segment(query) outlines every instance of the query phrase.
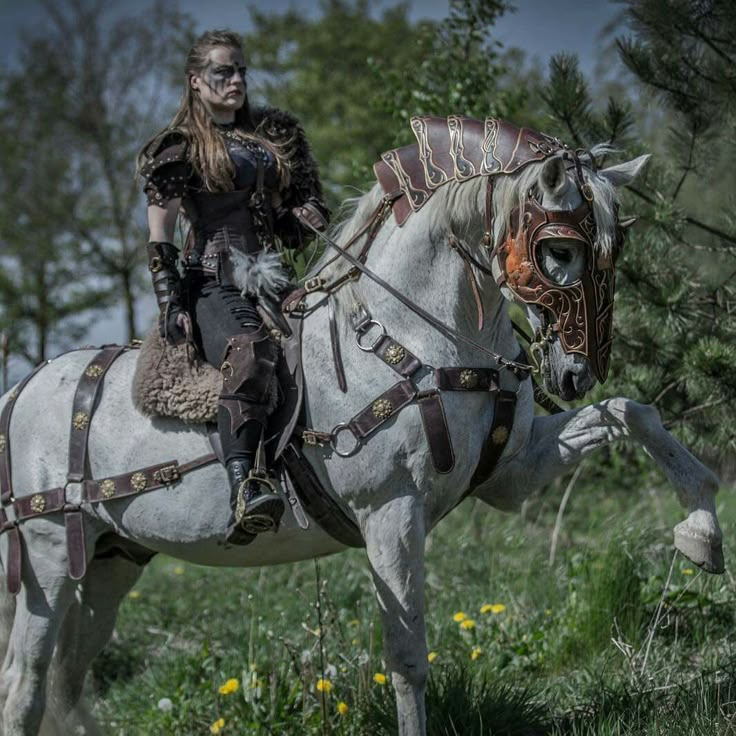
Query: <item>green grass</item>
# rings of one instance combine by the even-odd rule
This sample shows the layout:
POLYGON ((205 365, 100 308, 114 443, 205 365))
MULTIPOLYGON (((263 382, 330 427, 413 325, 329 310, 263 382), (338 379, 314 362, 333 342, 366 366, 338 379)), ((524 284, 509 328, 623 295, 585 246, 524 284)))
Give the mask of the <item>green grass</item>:
MULTIPOLYGON (((520 516, 505 516, 479 503, 467 502, 432 532, 427 549, 427 624, 429 649, 434 653, 427 699, 429 736, 621 734, 736 734, 736 654, 732 649, 736 593, 730 573, 716 578, 697 571, 681 557, 672 558, 671 527, 684 516, 669 489, 644 492, 577 485, 565 516, 555 565, 548 565, 550 539, 563 482, 531 501, 520 516), (464 628, 452 617, 461 611, 474 625, 464 628), (487 612, 481 613, 483 604, 503 604, 487 612)), ((397 733, 391 685, 375 683, 374 674, 384 672, 379 619, 362 550, 320 560, 322 628, 319 632, 314 562, 254 570, 207 569, 156 557, 134 592, 123 604, 115 637, 95 665, 90 696, 106 733, 116 736, 209 734, 211 725, 222 718, 221 734, 327 734, 350 736, 397 733), (315 688, 321 675, 320 632, 330 693, 315 688), (231 678, 238 678, 238 691, 221 695, 218 688, 231 678), (170 698, 173 708, 166 713, 156 706, 161 698, 170 698), (344 716, 336 708, 341 701, 349 708, 344 716)), ((723 490, 718 503, 726 543, 736 520, 723 490)))

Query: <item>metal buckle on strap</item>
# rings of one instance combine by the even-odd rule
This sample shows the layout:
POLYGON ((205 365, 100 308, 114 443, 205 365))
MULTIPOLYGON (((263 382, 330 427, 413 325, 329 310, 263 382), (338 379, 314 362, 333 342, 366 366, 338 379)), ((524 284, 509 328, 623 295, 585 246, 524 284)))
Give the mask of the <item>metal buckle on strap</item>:
POLYGON ((321 290, 324 284, 324 280, 318 276, 308 279, 304 284, 304 288, 307 293, 312 293, 316 291, 321 290))
POLYGON ((301 437, 302 441, 305 446, 320 447, 324 446, 324 442, 321 441, 318 435, 315 431, 311 430, 303 430, 301 437))
POLYGON ((160 483, 166 485, 171 484, 180 480, 180 474, 178 466, 174 464, 175 465, 170 465, 160 468, 153 473, 153 478, 156 483, 160 483))

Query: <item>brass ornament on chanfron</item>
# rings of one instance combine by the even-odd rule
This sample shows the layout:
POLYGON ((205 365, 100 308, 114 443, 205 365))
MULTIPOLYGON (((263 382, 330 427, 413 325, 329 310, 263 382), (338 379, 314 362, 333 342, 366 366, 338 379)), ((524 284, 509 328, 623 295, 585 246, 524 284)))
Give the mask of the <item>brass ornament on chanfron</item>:
POLYGON ((12 390, 8 395, 8 401, 13 401, 17 398, 18 394, 18 390, 12 390))
POLYGON ((465 389, 472 389, 476 388, 479 382, 479 376, 477 372, 473 370, 467 369, 461 372, 459 377, 460 385, 465 389))
POLYGON ((386 350, 384 356, 386 362, 392 365, 400 364, 406 357, 406 351, 402 346, 396 343, 392 343, 386 350))
POLYGON ((116 492, 116 486, 115 482, 111 479, 105 479, 100 485, 100 492, 102 497, 106 499, 112 498, 116 492))
POLYGON ((131 477, 130 481, 132 489, 137 492, 141 492, 146 488, 147 484, 147 480, 145 474, 141 472, 135 472, 131 477))
POLYGON ((375 417, 380 420, 388 419, 393 414, 393 405, 388 399, 377 399, 372 405, 372 411, 375 417))
POLYGON ((76 412, 73 417, 73 426, 75 430, 82 431, 88 427, 89 423, 89 418, 88 414, 82 411, 76 412))
POLYGON ((103 375, 104 371, 103 367, 98 364, 90 364, 85 371, 85 376, 95 379, 103 375))
POLYGON ((1 433, 0 434, 0 453, 4 452, 7 446, 7 439, 5 434, 1 433))
POLYGON ((492 442, 497 445, 503 444, 507 441, 509 434, 507 427, 503 426, 498 426, 493 432, 491 436, 492 442))
POLYGON ((41 513, 45 510, 46 506, 46 500, 44 496, 40 494, 36 494, 31 497, 30 502, 30 506, 31 510, 35 513, 41 513))

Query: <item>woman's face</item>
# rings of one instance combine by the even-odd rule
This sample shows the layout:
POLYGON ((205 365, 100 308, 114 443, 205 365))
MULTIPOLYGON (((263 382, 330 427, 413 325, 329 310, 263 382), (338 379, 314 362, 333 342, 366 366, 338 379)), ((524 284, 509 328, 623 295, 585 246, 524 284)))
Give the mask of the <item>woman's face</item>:
POLYGON ((235 111, 243 106, 246 94, 246 82, 245 78, 246 70, 245 62, 241 50, 222 46, 213 48, 208 54, 207 62, 201 73, 192 75, 190 79, 191 86, 199 95, 205 107, 213 118, 219 122, 225 122, 224 117, 232 121, 235 111))

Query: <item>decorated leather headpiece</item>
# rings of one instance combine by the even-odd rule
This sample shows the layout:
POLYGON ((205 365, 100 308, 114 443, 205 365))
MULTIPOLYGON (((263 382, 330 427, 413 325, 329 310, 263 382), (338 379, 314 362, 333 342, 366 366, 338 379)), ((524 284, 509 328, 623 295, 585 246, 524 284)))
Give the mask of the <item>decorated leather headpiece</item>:
POLYGON ((588 359, 598 380, 603 382, 607 379, 612 339, 612 322, 615 280, 614 263, 623 241, 623 230, 621 230, 613 254, 596 256, 596 229, 591 203, 585 199, 575 211, 555 211, 542 209, 532 190, 527 193, 522 210, 517 208, 512 211, 504 242, 495 252, 500 273, 497 283, 506 285, 518 301, 539 306, 552 316, 549 325, 558 336, 565 353, 579 353, 588 359), (585 266, 579 279, 569 284, 559 283, 542 268, 541 249, 544 241, 549 239, 573 239, 585 243, 585 266))
POLYGON ((614 288, 614 263, 624 241, 624 229, 617 226, 617 241, 611 256, 596 256, 596 229, 592 206, 593 193, 588 183, 583 180, 580 158, 556 138, 494 118, 487 118, 484 122, 460 116, 444 118, 416 117, 410 121, 418 144, 386 152, 374 167, 377 178, 386 194, 401 192, 393 207, 394 218, 401 227, 412 212, 420 210, 435 190, 450 181, 460 181, 484 175, 489 177, 486 220, 490 238, 491 210, 490 194, 494 176, 514 173, 529 164, 560 154, 569 165, 584 202, 574 211, 552 211, 543 209, 532 191, 528 192, 522 208, 515 208, 507 225, 505 241, 494 252, 500 271, 498 282, 508 287, 517 301, 540 306, 552 317, 548 326, 558 334, 564 352, 582 354, 589 360, 596 376, 602 382, 606 380, 610 358, 614 288), (549 238, 581 240, 586 246, 586 266, 580 279, 570 284, 555 283, 541 268, 540 243, 549 238))

